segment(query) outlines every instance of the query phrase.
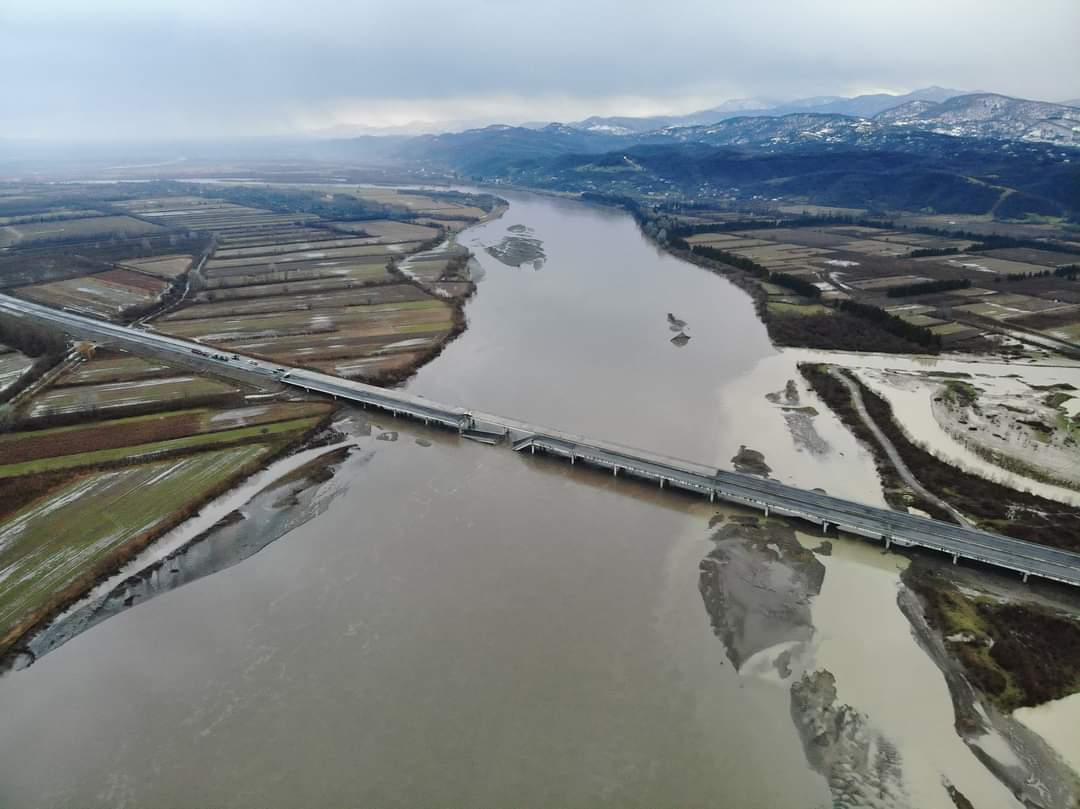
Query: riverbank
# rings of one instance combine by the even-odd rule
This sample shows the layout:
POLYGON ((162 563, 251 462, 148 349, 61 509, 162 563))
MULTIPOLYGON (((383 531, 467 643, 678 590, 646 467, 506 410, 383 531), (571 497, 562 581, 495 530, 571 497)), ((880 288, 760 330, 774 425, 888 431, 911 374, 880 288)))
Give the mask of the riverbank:
MULTIPOLYGON (((1025 491, 1020 491, 963 471, 943 461, 910 440, 893 418, 891 405, 851 375, 846 378, 857 387, 869 416, 896 449, 906 465, 922 485, 932 490, 979 527, 1045 545, 1080 551, 1080 522, 1074 509, 1025 491)), ((819 366, 803 365, 800 370, 816 391, 838 414, 851 429, 861 431, 879 464, 894 468, 886 451, 877 440, 867 434, 855 411, 847 388, 819 366)), ((919 507, 932 513, 942 510, 922 499, 919 507)))
MULTIPOLYGON (((9 621, 0 640, 0 672, 12 665, 35 635, 101 583, 108 580, 154 544, 161 537, 197 516, 203 508, 274 462, 326 440, 323 434, 334 412, 332 407, 307 427, 267 446, 266 450, 242 456, 238 462, 225 465, 221 474, 191 479, 183 463, 199 464, 229 450, 217 450, 209 453, 179 456, 179 460, 147 465, 154 475, 139 484, 156 504, 163 496, 153 489, 156 480, 170 473, 190 488, 167 496, 160 504, 164 511, 146 519, 147 528, 129 530, 116 542, 87 563, 79 563, 64 580, 57 580, 54 559, 78 548, 80 527, 72 524, 70 542, 62 534, 45 539, 33 539, 39 512, 53 521, 42 529, 62 532, 66 509, 92 506, 72 500, 70 505, 52 496, 58 491, 63 498, 70 488, 85 498, 92 498, 84 489, 97 485, 97 480, 138 476, 142 466, 125 463, 100 465, 91 470, 84 468, 68 474, 55 473, 36 484, 35 495, 23 497, 24 503, 3 525, 0 540, 7 574, 18 569, 25 580, 43 582, 28 595, 15 588, 7 588, 2 604, 9 621), (28 552, 22 547, 31 541, 57 546, 44 554, 39 548, 34 556, 19 558, 28 552), (9 603, 21 605, 16 613, 9 603)), ((126 522, 138 526, 138 509, 105 488, 97 494, 109 503, 113 531, 122 531, 126 522)), ((128 496, 138 496, 141 492, 136 487, 128 496)), ((91 542, 101 544, 101 539, 93 535, 91 542)), ((82 519, 94 523, 87 513, 82 519)))
POLYGON ((919 642, 944 673, 953 702, 957 732, 981 762, 1029 806, 1072 808, 1080 795, 1080 769, 1076 769, 1075 751, 1061 744, 1072 735, 1064 728, 1070 723, 1069 713, 1060 708, 1060 696, 1080 692, 1080 624, 1076 619, 1080 604, 1075 593, 1053 587, 1031 588, 1004 577, 951 567, 934 559, 917 556, 901 576, 905 586, 897 600, 919 642), (1034 731, 1024 719, 1037 711, 1042 725, 1055 732, 1043 734, 1034 731))
POLYGON ((1042 598, 1020 588, 985 590, 966 577, 962 583, 939 567, 925 563, 911 565, 904 575, 904 583, 920 596, 928 622, 963 667, 968 678, 985 697, 1001 710, 1007 712, 1056 700, 1080 691, 1080 621, 1075 620, 1080 603, 1071 593, 1055 588, 1044 588, 1042 598))
MULTIPOLYGON (((1059 797, 1055 805, 1077 791, 1076 774, 1069 773, 1026 729, 1019 728, 1009 715, 1017 708, 1042 705, 1080 691, 1080 604, 1074 594, 1049 585, 1036 589, 1016 582, 984 591, 985 583, 1001 580, 1000 575, 944 566, 912 552, 913 563, 902 576, 904 585, 918 600, 906 600, 902 593, 899 602, 917 635, 945 673, 952 692, 958 732, 975 750, 990 726, 1005 734, 1014 750, 1028 751, 1027 769, 1010 768, 984 754, 987 765, 1019 793, 1033 772, 1059 797)), ((821 366, 805 364, 799 368, 815 390, 873 452, 884 480, 891 482, 893 508, 914 506, 929 512, 940 509, 911 495, 897 496, 895 487, 900 477, 885 448, 869 430, 852 405, 852 386, 864 397, 867 414, 916 476, 948 500, 949 505, 976 520, 981 527, 1075 550, 1080 544, 1075 513, 1065 506, 985 480, 944 463, 910 441, 893 419, 889 405, 852 376, 846 376, 847 387, 821 366)))
POLYGON ((350 418, 322 431, 305 444, 264 467, 261 477, 270 481, 250 479, 258 488, 243 494, 243 486, 225 494, 206 511, 213 523, 200 531, 193 520, 186 537, 177 530, 177 538, 105 578, 80 601, 26 639, 11 659, 16 667, 23 668, 106 620, 156 597, 243 562, 294 529, 323 513, 344 483, 333 477, 357 446, 340 428, 352 431, 350 418))

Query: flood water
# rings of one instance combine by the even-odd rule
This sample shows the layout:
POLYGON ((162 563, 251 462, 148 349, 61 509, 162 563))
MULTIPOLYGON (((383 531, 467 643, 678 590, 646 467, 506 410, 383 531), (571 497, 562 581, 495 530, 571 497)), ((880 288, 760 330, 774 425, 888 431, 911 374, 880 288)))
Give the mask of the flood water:
MULTIPOLYGON (((788 680, 737 672, 712 630, 698 590, 698 564, 711 548, 708 504, 640 484, 468 442, 453 435, 383 418, 334 478, 339 493, 316 517, 242 563, 157 597, 98 625, 0 683, 0 806, 449 807, 725 806, 800 809, 833 805, 826 780, 810 767, 792 720, 788 680), (397 430, 397 440, 377 440, 381 430, 397 430)), ((727 467, 741 443, 763 452, 777 478, 881 504, 872 460, 799 383, 800 406, 818 406, 819 416, 794 411, 776 396, 794 376, 794 357, 772 349, 746 295, 722 279, 657 252, 626 215, 543 197, 511 193, 506 216, 462 234, 486 272, 468 309, 469 329, 408 385, 424 396, 727 467), (483 252, 517 223, 531 227, 548 257, 541 269, 509 267, 483 252), (688 344, 674 345, 667 313, 687 323, 688 344)), ((934 712, 948 711, 946 684, 919 649, 895 607, 897 564, 867 545, 829 560, 815 619, 825 662, 834 661, 839 692, 911 761, 925 741, 932 754, 903 770, 919 806, 951 806, 940 784, 945 773, 986 807, 1017 805, 952 734, 949 717, 936 717, 919 739, 918 711, 888 710, 887 683, 875 691, 873 679, 913 665, 909 691, 921 689, 934 712), (884 616, 874 642, 862 646, 852 609, 871 626, 884 616), (852 604, 872 584, 874 597, 852 604)), ((882 806, 906 805, 901 795, 881 797, 882 806)))

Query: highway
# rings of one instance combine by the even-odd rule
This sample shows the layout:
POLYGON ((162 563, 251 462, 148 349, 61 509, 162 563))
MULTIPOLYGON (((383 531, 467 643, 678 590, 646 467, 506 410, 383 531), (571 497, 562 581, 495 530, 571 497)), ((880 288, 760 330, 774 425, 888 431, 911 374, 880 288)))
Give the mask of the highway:
POLYGON ((0 312, 51 324, 78 338, 113 343, 134 351, 151 349, 229 369, 230 373, 243 373, 383 411, 454 429, 470 438, 491 443, 508 443, 515 451, 544 454, 609 470, 615 475, 629 476, 760 510, 765 513, 796 517, 819 525, 823 531, 833 528, 882 543, 886 547, 922 547, 942 553, 957 561, 963 558, 1028 576, 1032 576, 1080 587, 1080 554, 1044 546, 973 528, 897 511, 870 506, 743 473, 729 471, 543 427, 502 416, 436 403, 420 396, 234 354, 145 329, 122 326, 0 295, 0 312))

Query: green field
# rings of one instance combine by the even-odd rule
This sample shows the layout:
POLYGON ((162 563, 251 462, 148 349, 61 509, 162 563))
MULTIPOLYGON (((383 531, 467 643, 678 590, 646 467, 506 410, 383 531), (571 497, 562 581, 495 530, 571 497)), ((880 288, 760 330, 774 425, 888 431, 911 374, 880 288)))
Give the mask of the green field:
POLYGON ((74 385, 97 384, 145 379, 149 377, 175 375, 177 370, 162 362, 129 355, 124 356, 95 358, 80 364, 59 379, 57 385, 74 385))
POLYGON ((784 317, 793 316, 826 315, 834 313, 832 308, 816 303, 806 304, 797 304, 775 301, 769 301, 767 306, 769 314, 784 317))
POLYGON ((952 322, 948 322, 937 325, 932 325, 929 330, 935 334, 942 336, 946 336, 967 331, 972 331, 972 327, 960 323, 952 322))
POLYGON ((1080 342, 1080 322, 1046 330, 1049 334, 1058 338, 1070 341, 1080 342))
POLYGON ((0 648, 10 642, 21 627, 43 617, 68 590, 80 589, 93 580, 127 544, 148 538, 152 533, 173 523, 188 504, 201 500, 267 453, 266 446, 256 445, 198 454, 192 457, 91 474, 60 487, 0 523, 0 648))

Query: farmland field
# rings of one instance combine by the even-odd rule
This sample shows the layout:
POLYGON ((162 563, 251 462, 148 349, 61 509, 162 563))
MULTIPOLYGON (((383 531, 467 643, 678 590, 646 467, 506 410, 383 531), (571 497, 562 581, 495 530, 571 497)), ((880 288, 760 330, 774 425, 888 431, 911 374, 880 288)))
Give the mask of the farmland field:
MULTIPOLYGON (((275 439, 291 433, 300 433, 316 425, 319 417, 306 417, 250 426, 207 432, 198 432, 168 439, 160 439, 145 443, 131 444, 121 439, 118 446, 82 452, 69 452, 0 465, 0 479, 19 476, 45 473, 59 470, 106 465, 137 460, 147 460, 164 455, 169 455, 275 439)), ((0 447, 15 450, 22 449, 21 443, 17 442, 14 447, 0 447)), ((55 447, 53 443, 46 440, 38 443, 55 447)), ((121 426, 119 432, 122 437, 126 433, 121 426)), ((78 438, 70 435, 60 438, 78 438)), ((109 435, 103 439, 108 443, 109 435)))
POLYGON ((266 400, 267 389, 236 386, 210 377, 183 375, 165 363, 115 350, 100 350, 95 357, 79 362, 15 409, 16 430, 0 435, 0 652, 61 605, 85 590, 99 574, 111 570, 163 531, 190 515, 198 505, 258 468, 268 457, 302 440, 335 410, 333 404, 297 398, 266 400))
POLYGON ((426 212, 448 210, 457 210, 461 207, 451 202, 432 198, 411 192, 388 187, 361 187, 352 192, 357 196, 383 204, 399 206, 414 211, 422 211, 426 212))
POLYGON ((34 399, 28 415, 31 420, 50 416, 120 410, 147 407, 162 409, 190 400, 205 401, 223 401, 238 395, 238 389, 226 383, 204 377, 184 376, 85 385, 49 389, 34 399))
MULTIPOLYGON (((125 456, 108 456, 104 454, 120 449, 136 456, 157 451, 154 447, 158 442, 172 442, 210 435, 216 436, 207 443, 233 442, 253 436, 270 435, 259 430, 260 425, 279 423, 293 427, 277 428, 273 432, 291 429, 303 421, 324 416, 331 409, 323 403, 286 402, 221 410, 205 408, 180 410, 37 430, 27 430, 0 436, 0 477, 44 471, 49 469, 111 461, 125 456)), ((160 449, 173 450, 184 447, 162 444, 160 449)), ((199 445, 201 441, 191 441, 191 446, 199 445)))
POLYGON ((123 265, 151 275, 169 279, 175 278, 188 271, 191 265, 193 256, 183 254, 181 255, 169 255, 144 258, 129 259, 124 261, 123 265))
POLYGON ((1080 343, 1080 319, 1077 322, 1071 323, 1047 330, 1049 334, 1063 340, 1080 343))
POLYGON ((981 254, 989 257, 1038 265, 1045 268, 1053 268, 1059 266, 1080 263, 1080 254, 1028 248, 1011 248, 1007 249, 990 250, 981 254))
MULTIPOLYGON (((397 379, 428 357, 461 327, 460 301, 474 289, 464 272, 468 251, 442 249, 413 258, 406 258, 433 240, 442 239, 446 229, 383 218, 325 222, 262 224, 217 230, 215 251, 198 272, 196 292, 182 304, 155 321, 155 327, 164 332, 222 348, 375 380, 397 379), (409 270, 417 261, 418 273, 409 270)), ((225 204, 168 208, 164 201, 153 213, 214 228, 241 215, 235 205, 225 204)), ((399 196, 411 207, 422 206, 436 217, 444 210, 464 220, 467 206, 404 194, 399 196)), ((354 193, 334 187, 302 186, 330 197, 354 193)), ((394 189, 378 189, 372 199, 396 201, 399 195, 394 189)), ((253 221, 261 216, 256 209, 247 209, 253 221)))
POLYGON ((428 299, 423 291, 407 284, 385 284, 373 286, 350 286, 334 281, 312 281, 273 285, 269 287, 246 287, 224 290, 214 290, 207 303, 197 303, 177 310, 159 319, 158 324, 214 318, 233 318, 244 315, 266 314, 274 312, 309 311, 371 305, 378 303, 428 299))
POLYGON ((831 314, 833 310, 820 304, 803 304, 789 303, 780 301, 770 300, 768 303, 768 312, 772 315, 784 317, 785 316, 796 316, 823 315, 831 314))
POLYGON ((105 215, 98 211, 83 209, 59 208, 46 211, 40 211, 32 213, 7 216, 0 216, 0 226, 28 224, 58 220, 71 219, 91 218, 105 215))
POLYGON ((922 276, 904 275, 894 276, 863 281, 849 282, 853 286, 857 287, 864 290, 870 290, 887 289, 891 288, 929 280, 928 278, 922 276))
POLYGON ((115 355, 100 351, 93 359, 80 364, 59 379, 55 385, 62 386, 93 384, 139 380, 152 377, 175 375, 177 371, 163 362, 125 354, 115 355))
POLYGON ((14 246, 27 242, 105 238, 120 235, 128 236, 160 233, 161 227, 128 216, 97 216, 83 219, 69 219, 0 226, 0 247, 14 246))
POLYGON ((959 255, 938 261, 952 266, 976 270, 980 272, 999 274, 1040 272, 1047 268, 1043 266, 998 258, 994 258, 981 255, 959 255))
POLYGON ((206 270, 211 274, 218 270, 241 267, 268 268, 278 264, 298 262, 325 261, 363 256, 388 256, 398 252, 383 244, 373 244, 365 239, 362 244, 349 244, 345 246, 309 249, 275 253, 271 255, 248 255, 231 258, 220 258, 216 256, 207 263, 206 270))
MULTIPOLYGON (((384 257, 372 256, 339 261, 311 262, 305 264, 279 265, 269 268, 252 267, 219 271, 206 277, 205 286, 210 291, 242 287, 276 285, 286 283, 335 279, 348 279, 359 285, 379 281, 388 282, 393 279, 386 272, 387 261, 384 257)), ((267 288, 267 294, 276 294, 267 288)))
POLYGON ((328 238, 318 241, 286 241, 242 247, 223 248, 216 250, 214 255, 216 260, 274 256, 295 252, 310 251, 319 251, 335 248, 343 248, 376 244, 376 237, 351 237, 349 238, 328 238))
POLYGON ((271 230, 238 231, 219 234, 217 243, 224 249, 238 249, 248 247, 258 248, 293 245, 340 239, 342 234, 330 229, 301 226, 280 225, 271 230))
POLYGON ((255 353, 281 361, 297 362, 315 355, 325 356, 329 351, 339 357, 362 348, 366 351, 395 342, 397 336, 424 333, 448 334, 453 325, 453 309, 447 304, 432 298, 297 312, 285 312, 201 320, 181 320, 161 324, 162 330, 179 337, 199 339, 224 348, 255 353))
POLYGON ((424 226, 390 220, 366 220, 357 222, 342 222, 333 224, 336 230, 366 235, 378 238, 380 242, 385 243, 416 241, 427 241, 440 235, 440 230, 434 227, 424 226))
POLYGON ((11 350, 0 344, 0 393, 16 382, 28 370, 33 366, 34 360, 17 351, 11 350))
POLYGON ((0 523, 0 646, 7 644, 22 626, 39 618, 68 591, 94 579, 112 557, 150 538, 154 532, 175 521, 186 503, 195 502, 236 475, 270 451, 263 445, 254 445, 196 454, 190 457, 89 474, 57 488, 0 523))
POLYGON ((67 308, 81 313, 112 320, 119 320, 125 311, 134 307, 151 304, 159 299, 168 288, 168 283, 164 280, 123 269, 119 269, 70 279, 16 288, 15 292, 18 296, 43 304, 59 308, 67 308))
POLYGON ((384 265, 368 265, 334 268, 321 272, 291 272, 284 274, 284 278, 251 276, 233 276, 226 279, 217 279, 204 290, 195 296, 193 304, 268 297, 293 296, 296 302, 302 303, 307 295, 337 290, 359 289, 386 284, 395 283, 398 279, 388 273, 384 265))

